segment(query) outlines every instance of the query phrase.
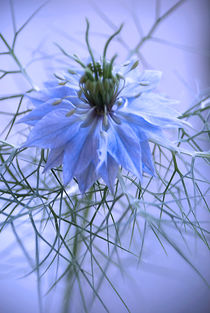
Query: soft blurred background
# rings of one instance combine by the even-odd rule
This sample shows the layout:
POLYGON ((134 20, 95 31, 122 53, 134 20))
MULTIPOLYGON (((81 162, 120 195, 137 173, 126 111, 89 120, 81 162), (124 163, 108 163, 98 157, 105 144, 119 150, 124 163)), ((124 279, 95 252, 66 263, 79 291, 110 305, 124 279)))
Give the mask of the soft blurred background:
MULTIPOLYGON (((119 61, 125 60, 141 40, 152 28, 158 17, 166 17, 158 23, 151 35, 140 47, 139 56, 142 68, 158 69, 164 73, 159 88, 161 92, 180 101, 179 111, 183 112, 190 106, 193 100, 200 92, 208 87, 210 82, 209 71, 210 50, 209 41, 209 0, 189 0, 185 1, 165 0, 116 0, 110 1, 68 0, 53 0, 47 2, 44 6, 23 30, 17 39, 16 48, 16 54, 21 62, 26 68, 35 85, 39 86, 50 77, 49 73, 58 72, 67 66, 67 60, 62 57, 55 43, 63 47, 68 53, 86 56, 86 52, 84 36, 86 24, 85 17, 90 20, 90 41, 95 52, 100 55, 106 38, 123 22, 124 26, 120 36, 110 47, 108 53, 110 57, 117 51, 119 61), (178 2, 176 9, 166 16, 163 15, 178 2)), ((209 290, 191 267, 170 247, 166 244, 167 255, 153 236, 148 235, 146 239, 143 261, 139 266, 135 263, 123 261, 125 271, 123 275, 115 267, 108 269, 117 290, 126 301, 132 313, 183 313, 187 312, 196 313, 208 313, 210 306, 209 290)), ((0 259, 0 313, 38 313, 38 304, 36 278, 33 274, 23 278, 25 270, 24 256, 20 256, 15 241, 14 235, 5 230, 0 236, 2 262, 0 259)), ((209 252, 203 244, 189 237, 188 242, 190 248, 187 252, 195 265, 206 278, 210 278, 209 259, 209 252)), ((13 6, 16 23, 19 28, 28 18, 43 2, 38 0, 13 0, 13 6)), ((0 82, 0 96, 6 94, 21 93, 30 88, 28 82, 19 74, 5 76, 0 82)), ((13 36, 13 27, 11 9, 11 0, 0 0, 0 31, 11 44, 13 36)), ((63 289, 58 286, 44 297, 46 312, 59 313, 63 289)), ((108 284, 104 284, 102 288, 103 298, 108 305, 110 312, 127 312, 108 284)), ((8 55, 0 55, 0 68, 4 70, 14 70, 15 64, 8 55)), ((14 102, 9 100, 8 103, 2 102, 6 107, 0 109, 8 112, 13 110, 14 102)), ((73 297, 78 297, 78 303, 73 312, 77 313, 82 312, 82 305, 76 292, 73 297)), ((103 308, 96 303, 90 311, 95 313, 103 312, 103 308)), ((3 117, 0 122, 2 130, 8 122, 3 117)), ((16 143, 15 129, 10 138, 11 143, 16 143)), ((5 47, 0 39, 0 48, 3 52, 5 47)), ((182 248, 187 249, 185 245, 180 241, 182 248)), ((53 277, 48 277, 49 283, 53 277)), ((194 127, 200 127, 195 123, 194 127)))

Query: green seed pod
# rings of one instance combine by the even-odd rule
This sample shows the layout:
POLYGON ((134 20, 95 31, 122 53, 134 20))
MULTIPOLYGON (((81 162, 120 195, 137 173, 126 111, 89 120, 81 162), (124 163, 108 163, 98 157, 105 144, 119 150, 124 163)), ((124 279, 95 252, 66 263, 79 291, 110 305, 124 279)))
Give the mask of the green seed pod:
POLYGON ((81 76, 79 83, 82 84, 86 83, 87 79, 87 77, 85 73, 83 76, 81 76))
POLYGON ((87 78, 88 79, 92 81, 94 81, 94 79, 92 71, 88 68, 86 68, 85 73, 85 74, 87 78))

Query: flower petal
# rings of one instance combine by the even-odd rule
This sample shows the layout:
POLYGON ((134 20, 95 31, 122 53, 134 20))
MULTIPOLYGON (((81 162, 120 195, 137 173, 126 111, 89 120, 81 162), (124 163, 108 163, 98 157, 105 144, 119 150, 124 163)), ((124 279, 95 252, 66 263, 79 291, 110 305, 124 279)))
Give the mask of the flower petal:
POLYGON ((144 133, 151 134, 155 133, 156 134, 162 134, 161 131, 161 127, 157 125, 153 125, 152 123, 148 121, 143 117, 134 113, 122 111, 118 111, 118 114, 122 121, 125 121, 123 122, 129 124, 133 127, 131 128, 137 128, 137 129, 141 128, 144 133))
POLYGON ((78 118, 74 115, 70 117, 67 117, 68 110, 64 109, 56 110, 49 113, 40 120, 34 127, 29 135, 28 139, 23 146, 36 146, 44 148, 56 148, 63 145, 71 139, 79 129, 80 122, 78 118))
POLYGON ((58 147, 60 148, 55 148, 50 151, 43 173, 50 169, 54 167, 60 166, 62 164, 64 151, 64 147, 58 147))
POLYGON ((153 176, 154 174, 155 176, 155 171, 152 159, 152 157, 148 141, 146 140, 142 140, 144 141, 140 141, 141 148, 142 154, 142 158, 143 170, 149 174, 153 176))
POLYGON ((153 142, 161 145, 169 149, 176 150, 177 150, 177 147, 170 141, 169 141, 163 133, 163 126, 162 129, 159 125, 155 125, 148 121, 144 118, 143 117, 136 114, 131 113, 119 112, 118 114, 120 115, 121 119, 128 123, 128 124, 132 125, 132 128, 140 139, 142 135, 147 137, 148 139, 149 140, 153 142))
POLYGON ((92 161, 95 165, 98 161, 98 153, 97 151, 99 143, 98 142, 100 134, 99 127, 100 129, 100 124, 96 122, 98 122, 97 117, 91 126, 79 128, 79 130, 71 140, 67 144, 65 148, 64 157, 63 164, 64 162, 64 180, 65 184, 68 184, 75 174, 81 174, 87 167, 92 161))
POLYGON ((183 127, 184 122, 178 119, 179 113, 173 108, 179 103, 175 100, 169 99, 157 94, 153 93, 144 93, 139 97, 129 102, 128 107, 122 107, 121 110, 123 112, 129 112, 134 114, 139 115, 149 122, 155 125, 162 127, 183 127))
POLYGON ((108 131, 108 147, 107 147, 109 154, 113 157, 115 161, 121 165, 127 170, 134 174, 141 179, 142 174, 141 153, 141 149, 140 145, 139 140, 135 133, 132 129, 127 123, 123 123, 120 125, 114 125, 110 123, 110 127, 108 131))
POLYGON ((59 99, 63 99, 69 97, 73 97, 77 96, 76 90, 67 86, 61 86, 57 84, 57 86, 52 88, 47 88, 40 91, 36 91, 29 93, 31 94, 26 94, 26 97, 31 101, 34 106, 38 106, 49 100, 51 100, 55 98, 59 99))
POLYGON ((124 96, 128 98, 135 97, 144 92, 148 92, 157 87, 161 77, 161 72, 152 70, 146 70, 142 72, 138 71, 131 71, 126 77, 125 83, 126 82, 124 89, 123 89, 121 94, 122 98, 124 96))
POLYGON ((88 190, 99 177, 96 173, 95 169, 95 165, 92 161, 82 173, 78 174, 75 175, 78 181, 79 188, 82 193, 83 195, 87 189, 88 190))
POLYGON ((71 88, 65 85, 57 85, 56 87, 52 88, 45 89, 44 92, 51 98, 64 98, 72 96, 76 96, 76 92, 74 88, 71 88))
POLYGON ((106 162, 103 162, 99 168, 98 171, 99 174, 102 178, 110 190, 114 193, 114 183, 118 173, 119 167, 119 165, 112 156, 108 153, 107 152, 107 157, 106 162))
POLYGON ((51 112, 51 111, 65 108, 69 110, 73 109, 74 107, 69 100, 62 100, 59 104, 55 105, 53 104, 57 101, 59 101, 59 99, 57 98, 53 98, 44 103, 45 104, 40 105, 25 116, 18 121, 20 123, 26 123, 33 126, 46 115, 51 112))

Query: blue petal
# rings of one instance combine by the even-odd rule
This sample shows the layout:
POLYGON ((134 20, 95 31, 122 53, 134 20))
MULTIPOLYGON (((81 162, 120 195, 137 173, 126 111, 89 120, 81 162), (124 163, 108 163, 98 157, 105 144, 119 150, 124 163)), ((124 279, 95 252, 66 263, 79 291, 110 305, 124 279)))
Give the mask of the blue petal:
POLYGON ((128 113, 122 112, 119 111, 118 113, 122 120, 123 120, 131 125, 135 133, 139 136, 143 134, 144 135, 151 141, 173 150, 177 150, 175 145, 164 136, 163 131, 163 127, 161 128, 160 126, 152 124, 152 123, 148 121, 144 118, 138 115, 132 113, 128 113))
POLYGON ((148 141, 146 140, 142 141, 140 141, 141 148, 142 154, 142 158, 143 170, 149 174, 153 176, 154 174, 155 176, 155 171, 152 159, 152 157, 148 141))
POLYGON ((64 181, 66 185, 72 179, 74 175, 80 173, 92 162, 96 163, 98 160, 98 152, 97 154, 98 147, 98 143, 100 134, 99 127, 100 127, 99 122, 97 125, 97 118, 91 126, 84 128, 80 128, 74 137, 67 143, 64 154, 64 161, 63 159, 64 166, 63 170, 64 174, 64 181))
POLYGON ((125 88, 121 91, 121 96, 124 96, 128 98, 137 96, 143 92, 147 92, 150 91, 155 88, 158 84, 160 80, 161 76, 161 72, 157 71, 149 70, 148 70, 141 72, 131 71, 126 77, 125 83, 126 81, 125 88))
POLYGON ((69 97, 73 97, 77 96, 76 90, 67 86, 61 86, 57 84, 57 86, 53 88, 47 88, 40 91, 33 92, 29 94, 26 94, 26 97, 32 102, 34 106, 38 106, 49 100, 56 98, 59 99, 63 99, 69 97))
POLYGON ((95 165, 92 161, 82 173, 78 174, 75 175, 78 181, 79 188, 82 193, 84 194, 86 190, 88 190, 99 177, 96 173, 95 169, 95 165))
POLYGON ((139 115, 132 113, 128 111, 127 112, 123 111, 118 111, 118 114, 121 120, 129 124, 134 128, 137 127, 137 129, 141 128, 142 130, 143 131, 149 134, 153 134, 153 133, 161 135, 161 127, 157 125, 153 125, 152 123, 148 121, 143 117, 139 115))
POLYGON ((73 109, 74 108, 69 100, 62 100, 60 104, 54 105, 55 102, 60 100, 57 98, 53 98, 44 103, 45 104, 40 105, 18 121, 20 123, 26 123, 33 126, 46 115, 51 112, 51 111, 65 108, 69 110, 73 109))
POLYGON ((53 88, 57 86, 58 86, 58 80, 50 80, 52 81, 47 81, 43 83, 43 84, 46 89, 53 88))
POLYGON ((43 92, 45 91, 35 91, 28 94, 24 95, 31 101, 34 106, 38 106, 47 101, 49 97, 43 92))
POLYGON ((48 157, 47 162, 46 164, 43 172, 45 172, 50 169, 54 167, 60 166, 62 164, 64 151, 64 146, 57 148, 51 150, 48 157))
POLYGON ((100 124, 96 122, 98 122, 97 118, 95 119, 97 120, 92 123, 94 124, 90 126, 92 127, 87 129, 84 129, 85 133, 83 136, 83 144, 82 148, 78 157, 78 162, 76 170, 82 171, 85 167, 89 164, 90 160, 94 160, 94 162, 98 162, 98 152, 100 132, 100 124))
POLYGON ((63 86, 58 85, 57 87, 45 89, 44 92, 51 98, 65 98, 71 96, 76 96, 77 94, 74 88, 71 88, 65 85, 63 86))
POLYGON ((184 123, 180 120, 176 118, 179 114, 172 106, 177 106, 178 102, 174 100, 170 100, 160 95, 152 93, 143 93, 141 96, 129 102, 128 106, 125 109, 122 107, 121 111, 134 113, 134 114, 142 116, 146 120, 151 123, 158 126, 165 127, 183 127, 184 123))
POLYGON ((79 119, 74 115, 68 118, 66 115, 69 111, 65 109, 61 109, 59 110, 55 110, 51 112, 42 118, 34 127, 29 135, 27 140, 23 146, 36 146, 44 148, 55 148, 63 145, 71 139, 75 134, 78 130, 80 123, 79 119))
POLYGON ((140 145, 139 140, 135 133, 129 125, 123 122, 120 126, 114 125, 110 123, 110 127, 108 131, 108 151, 110 155, 114 158, 116 162, 122 165, 122 167, 134 174, 141 179, 142 174, 141 153, 141 149, 140 145))
POLYGON ((106 162, 103 162, 101 166, 99 167, 98 172, 110 190, 114 193, 114 183, 118 173, 119 167, 118 163, 115 160, 108 152, 107 155, 106 162))
POLYGON ((137 77, 138 83, 145 89, 141 91, 149 91, 157 87, 161 78, 162 74, 160 71, 152 70, 144 70, 139 78, 138 79, 137 77))
POLYGON ((136 73, 137 70, 139 74, 140 70, 139 69, 139 61, 136 57, 132 57, 123 64, 119 66, 114 66, 114 70, 113 68, 114 73, 117 73, 121 75, 121 76, 125 76, 130 72, 132 71, 132 75, 133 73, 134 68, 136 73))

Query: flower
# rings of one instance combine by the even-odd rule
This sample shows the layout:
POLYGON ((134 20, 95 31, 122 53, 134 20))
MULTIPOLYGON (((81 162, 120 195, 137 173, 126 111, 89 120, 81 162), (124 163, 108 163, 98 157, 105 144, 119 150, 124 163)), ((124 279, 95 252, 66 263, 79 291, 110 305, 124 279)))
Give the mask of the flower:
POLYGON ((154 176, 155 172, 149 145, 149 140, 169 147, 173 146, 163 133, 163 129, 170 127, 182 127, 182 122, 176 118, 177 113, 172 107, 176 102, 153 92, 159 82, 161 75, 160 71, 149 70, 141 71, 138 66, 138 61, 131 60, 119 67, 114 65, 116 55, 108 62, 106 54, 109 43, 119 32, 121 28, 109 38, 105 46, 102 59, 96 62, 91 50, 88 38, 89 25, 87 21, 86 41, 90 56, 90 62, 85 64, 76 57, 71 57, 81 65, 81 69, 75 69, 63 78, 56 81, 45 83, 45 88, 28 95, 35 108, 19 121, 33 126, 24 147, 32 146, 51 149, 44 171, 63 164, 63 172, 64 184, 68 184, 74 176, 77 180, 80 190, 83 193, 89 189, 97 179, 102 178, 108 187, 113 191, 115 179, 118 173, 119 165, 141 179, 144 172, 154 176))

